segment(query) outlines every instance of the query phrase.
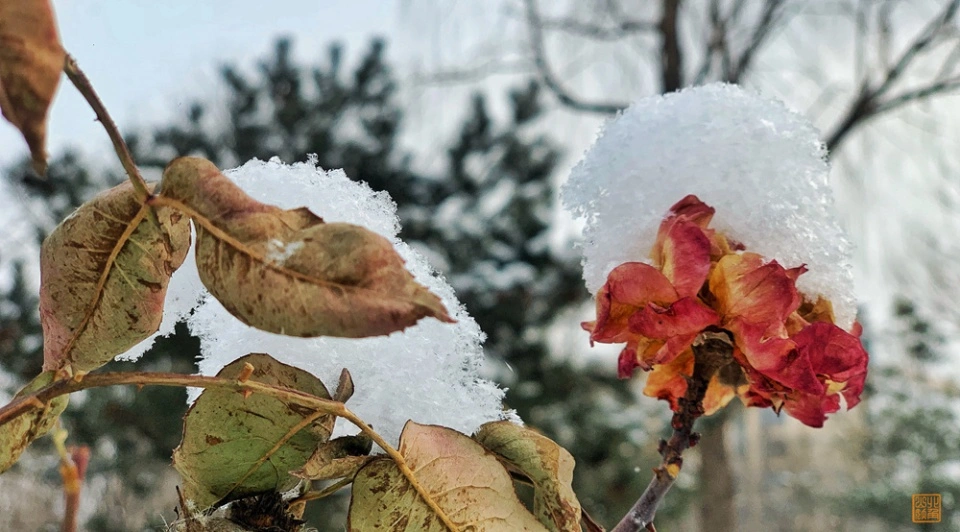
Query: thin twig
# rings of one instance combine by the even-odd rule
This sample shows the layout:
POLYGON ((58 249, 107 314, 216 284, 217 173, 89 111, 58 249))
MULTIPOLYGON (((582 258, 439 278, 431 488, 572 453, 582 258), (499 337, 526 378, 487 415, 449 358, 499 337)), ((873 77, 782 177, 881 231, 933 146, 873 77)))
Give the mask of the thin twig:
POLYGON ((64 519, 61 526, 61 532, 77 532, 79 523, 80 497, 90 453, 89 447, 81 446, 68 448, 65 456, 61 458, 60 469, 61 476, 63 480, 65 501, 64 519))
POLYGON ((700 435, 693 432, 693 424, 703 413, 703 401, 709 381, 721 366, 732 358, 732 346, 729 336, 725 333, 706 332, 701 334, 693 347, 695 361, 692 376, 687 379, 687 389, 683 398, 679 399, 679 410, 674 414, 671 424, 674 432, 668 441, 661 440, 659 451, 662 457, 662 463, 653 470, 654 476, 647 488, 631 509, 611 532, 637 532, 643 530, 655 530, 652 525, 657 510, 679 474, 683 462, 682 453, 697 443, 700 435))
POLYGON ((90 81, 79 67, 73 57, 67 54, 64 66, 64 72, 91 107, 106 131, 120 160, 122 165, 141 200, 145 199, 151 195, 143 177, 135 163, 127 145, 103 103, 94 90, 90 81))
POLYGON ((606 114, 613 114, 625 108, 627 103, 605 102, 589 102, 578 99, 569 93, 563 86, 549 65, 546 55, 542 21, 536 7, 536 0, 525 0, 527 23, 530 34, 531 46, 534 58, 534 62, 542 82, 557 97, 561 104, 575 110, 606 114))

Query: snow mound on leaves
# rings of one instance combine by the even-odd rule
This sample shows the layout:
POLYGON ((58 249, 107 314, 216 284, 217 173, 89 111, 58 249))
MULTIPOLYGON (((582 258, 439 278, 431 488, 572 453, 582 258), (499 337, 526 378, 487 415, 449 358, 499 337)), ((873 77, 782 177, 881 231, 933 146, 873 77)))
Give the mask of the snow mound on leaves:
POLYGON ((851 261, 852 247, 834 215, 826 152, 816 129, 803 117, 778 102, 729 84, 713 84, 640 100, 604 125, 597 139, 571 173, 562 191, 564 207, 586 220, 583 248, 584 280, 593 294, 603 285, 609 272, 624 261, 647 261, 659 225, 671 205, 691 193, 717 210, 711 226, 768 258, 775 259, 788 268, 806 264, 810 270, 797 281, 798 289, 809 296, 821 295, 832 300, 838 325, 848 329, 856 317, 851 261))
MULTIPOLYGON (((199 363, 201 374, 212 375, 237 358, 252 352, 267 353, 284 363, 304 369, 321 379, 332 393, 336 388, 341 368, 350 369, 357 391, 347 406, 394 445, 407 419, 426 424, 439 424, 470 434, 487 421, 516 418, 514 413, 502 411, 503 390, 478 376, 483 359, 482 343, 484 335, 456 297, 450 285, 434 271, 423 256, 397 238, 400 227, 394 202, 386 192, 375 192, 365 184, 352 181, 340 170, 326 172, 316 166, 316 160, 287 166, 275 159, 268 162, 255 160, 225 173, 255 199, 288 209, 305 206, 328 222, 350 222, 367 228, 391 240, 416 280, 440 297, 456 323, 450 325, 428 317, 406 330, 386 336, 358 339, 329 338, 295 338, 260 331, 238 321, 202 286, 191 254, 171 281, 160 335, 169 335, 178 321, 185 319, 192 333, 200 338, 202 357, 199 363)), ((135 359, 152 344, 152 338, 123 356, 135 359)), ((336 433, 352 433, 357 431, 340 419, 336 433)), ((190 399, 200 394, 196 389, 190 399)))

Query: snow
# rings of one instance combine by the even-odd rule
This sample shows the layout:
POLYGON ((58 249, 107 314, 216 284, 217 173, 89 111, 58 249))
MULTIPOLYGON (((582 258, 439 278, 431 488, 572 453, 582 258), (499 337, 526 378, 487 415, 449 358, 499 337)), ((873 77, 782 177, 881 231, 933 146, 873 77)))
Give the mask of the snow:
POLYGON ((572 171, 562 190, 563 205, 575 215, 585 218, 583 250, 584 278, 588 289, 595 294, 613 268, 626 261, 646 261, 660 223, 671 205, 690 193, 717 209, 712 226, 746 245, 748 249, 791 268, 805 263, 810 270, 797 281, 798 289, 809 297, 821 295, 832 300, 838 325, 848 328, 857 316, 851 262, 852 247, 835 217, 826 154, 817 130, 805 118, 776 101, 733 85, 717 83, 638 101, 603 126, 596 141, 572 171))
MULTIPOLYGON (((316 167, 316 160, 287 166, 276 159, 266 162, 255 160, 225 174, 256 199, 286 208, 306 206, 328 222, 347 222, 361 225, 391 240, 416 280, 440 297, 457 324, 449 324, 427 317, 411 328, 386 336, 358 339, 328 338, 295 338, 259 331, 236 320, 202 287, 191 255, 171 280, 161 333, 169 334, 178 320, 185 318, 192 333, 200 338, 202 357, 199 364, 201 374, 212 375, 237 358, 251 352, 267 353, 280 361, 303 369, 319 377, 333 393, 342 367, 350 369, 357 391, 347 406, 394 445, 407 419, 423 423, 444 425, 468 434, 485 422, 502 419, 518 420, 513 412, 502 411, 503 389, 479 376, 484 357, 482 347, 484 335, 456 297, 450 285, 434 271, 422 255, 397 238, 400 227, 395 204, 386 192, 374 192, 364 183, 352 182, 341 170, 326 172, 316 167)), ((336 434, 355 433, 356 429, 339 421, 336 434)), ((137 358, 147 348, 138 346, 124 357, 137 358)), ((191 400, 200 393, 195 389, 191 400)))

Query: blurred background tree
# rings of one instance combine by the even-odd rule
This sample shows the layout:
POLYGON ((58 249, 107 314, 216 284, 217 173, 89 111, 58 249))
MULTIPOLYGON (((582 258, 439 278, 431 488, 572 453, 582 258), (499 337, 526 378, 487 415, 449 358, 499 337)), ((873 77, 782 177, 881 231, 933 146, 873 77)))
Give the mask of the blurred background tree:
MULTIPOLYGON (((504 0, 501 10, 483 9, 506 19, 494 51, 480 62, 428 73, 423 91, 454 82, 472 88, 470 96, 456 101, 461 124, 431 151, 407 149, 401 139, 410 121, 398 93, 408 77, 387 64, 383 40, 373 40, 358 61, 347 61, 344 48, 333 44, 315 65, 295 61, 290 40, 281 39, 253 68, 234 64, 221 68, 222 101, 194 101, 180 119, 128 137, 137 161, 156 172, 177 155, 202 155, 225 169, 255 158, 300 161, 315 153, 322 168, 343 168, 348 176, 389 192, 398 204, 404 238, 422 250, 447 277, 488 336, 491 376, 509 388, 506 405, 572 451, 577 460, 575 487, 586 508, 602 523, 614 524, 645 487, 666 412, 664 405, 636 397, 636 385, 616 382, 613 355, 605 362, 575 356, 587 337, 568 334, 591 304, 580 280, 579 260, 570 237, 556 230, 556 182, 565 175, 564 137, 554 121, 558 113, 608 116, 639 95, 661 93, 711 81, 739 82, 797 103, 821 126, 833 159, 847 175, 857 176, 863 149, 854 141, 877 117, 954 90, 960 83, 959 0, 933 2, 764 0, 547 2, 504 0), (572 67, 640 81, 631 87, 570 74, 572 67), (473 86, 503 72, 512 73, 508 82, 473 86), (833 81, 837 62, 844 64, 845 84, 833 81), (800 99, 786 97, 785 85, 799 85, 800 99), (826 61, 819 43, 831 43, 826 61), (796 48, 786 62, 783 47, 796 48)), ((943 492, 945 508, 960 508, 956 480, 949 472, 956 464, 956 383, 929 379, 947 359, 948 341, 941 339, 925 295, 906 291, 892 321, 864 333, 871 348, 887 355, 870 376, 871 398, 851 414, 830 421, 838 429, 812 435, 830 459, 801 452, 808 436, 766 413, 734 411, 703 423, 704 438, 657 519, 663 530, 852 530, 866 522, 877 530, 908 529, 910 493, 943 492)), ((187 405, 182 390, 91 390, 75 400, 65 419, 76 441, 94 447, 91 487, 134 496, 99 506, 87 525, 90 530, 129 530, 158 526, 174 507, 168 455, 179 440, 180 418, 187 405), (116 510, 146 499, 154 501, 140 512, 116 510)), ((38 240, 79 203, 122 178, 116 171, 102 171, 82 154, 68 151, 54 156, 47 182, 33 178, 25 161, 3 171, 30 212, 38 240)), ((37 372, 41 358, 35 277, 30 264, 11 263, 0 303, 0 365, 8 392, 37 372)), ((137 365, 137 369, 193 372, 199 344, 180 326, 174 336, 157 344, 137 365)), ((343 497, 311 506, 310 525, 338 531, 343 523, 343 497)), ((915 256, 932 277, 953 279, 939 261, 936 241, 920 240, 915 256)), ((130 362, 116 362, 106 369, 132 367, 130 362)))

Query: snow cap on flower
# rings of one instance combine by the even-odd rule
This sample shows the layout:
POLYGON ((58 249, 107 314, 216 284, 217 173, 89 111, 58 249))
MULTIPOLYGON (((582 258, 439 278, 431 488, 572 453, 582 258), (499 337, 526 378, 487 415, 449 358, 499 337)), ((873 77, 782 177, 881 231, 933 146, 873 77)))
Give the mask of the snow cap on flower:
POLYGON ((798 290, 815 300, 819 294, 832 302, 837 322, 844 330, 852 326, 856 313, 851 267, 851 247, 833 215, 826 154, 815 128, 806 119, 778 102, 733 85, 713 84, 638 101, 604 126, 598 138, 572 172, 562 192, 565 207, 586 220, 583 248, 584 276, 588 290, 596 295, 614 268, 628 261, 647 262, 662 219, 672 204, 691 193, 716 210, 710 226, 753 251, 790 269, 806 263, 808 270, 797 282, 798 290))
POLYGON ((716 85, 639 103, 607 126, 599 140, 574 171, 565 190, 565 203, 587 217, 584 269, 588 287, 596 291, 597 320, 583 323, 593 342, 625 344, 619 358, 618 374, 627 379, 639 368, 651 372, 644 393, 667 401, 679 412, 696 364, 706 364, 697 377, 709 382, 701 405, 705 414, 713 413, 738 395, 747 406, 773 407, 817 428, 846 401, 848 409, 860 401, 869 359, 859 340, 859 327, 855 322, 848 245, 828 210, 830 200, 822 149, 811 126, 784 107, 731 86, 716 85), (729 348, 724 355, 697 355, 696 342, 705 336, 727 338, 729 348), (645 214, 668 194, 677 193, 665 217, 645 214), (716 198, 716 206, 700 200, 700 192, 716 198))

